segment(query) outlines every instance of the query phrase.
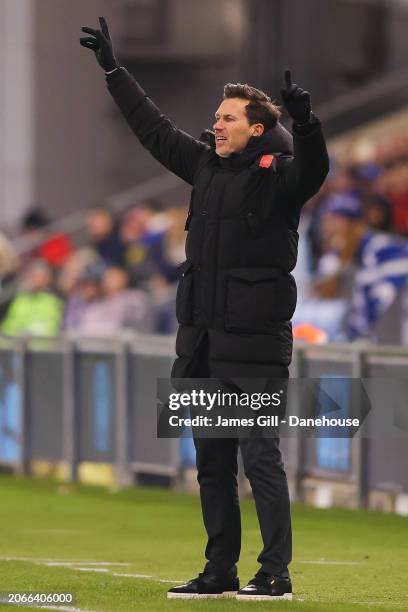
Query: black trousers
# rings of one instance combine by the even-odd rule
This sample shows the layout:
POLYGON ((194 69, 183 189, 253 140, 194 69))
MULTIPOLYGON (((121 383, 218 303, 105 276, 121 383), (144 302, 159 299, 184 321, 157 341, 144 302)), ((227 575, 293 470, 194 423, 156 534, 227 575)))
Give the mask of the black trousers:
MULTIPOLYGON (((217 574, 236 571, 235 565, 239 559, 241 546, 241 525, 237 475, 238 471, 237 454, 240 447, 245 473, 251 486, 255 502, 263 543, 263 548, 257 559, 261 566, 259 572, 276 575, 288 576, 288 565, 291 561, 292 547, 290 505, 287 481, 279 447, 279 438, 210 438, 194 438, 203 519, 208 538, 205 554, 207 560, 206 569, 217 574)), ((209 341, 206 333, 195 353, 189 376, 200 378, 206 378, 215 375, 210 371, 208 355, 209 341)), ((288 369, 283 366, 276 366, 276 373, 272 371, 271 377, 288 378, 288 369)))

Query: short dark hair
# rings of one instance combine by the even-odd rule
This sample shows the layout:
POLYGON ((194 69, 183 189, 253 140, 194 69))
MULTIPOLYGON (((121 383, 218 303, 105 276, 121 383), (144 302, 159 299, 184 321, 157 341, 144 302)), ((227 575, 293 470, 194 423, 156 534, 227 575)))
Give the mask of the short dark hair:
POLYGON ((239 98, 249 101, 245 108, 247 118, 250 125, 257 123, 263 124, 266 132, 276 125, 281 115, 280 108, 272 102, 271 98, 264 92, 254 87, 247 84, 235 83, 229 83, 224 86, 223 99, 232 98, 239 98))
POLYGON ((22 228, 25 230, 31 230, 42 229, 50 223, 50 219, 47 213, 39 206, 34 206, 23 216, 22 221, 22 228))

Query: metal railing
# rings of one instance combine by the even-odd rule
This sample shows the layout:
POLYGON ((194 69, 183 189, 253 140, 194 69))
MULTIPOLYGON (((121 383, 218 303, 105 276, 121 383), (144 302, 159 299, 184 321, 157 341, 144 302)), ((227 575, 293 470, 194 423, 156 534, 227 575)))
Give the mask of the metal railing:
MULTIPOLYGON (((174 336, 135 335, 116 339, 84 339, 71 337, 16 339, 0 337, 0 464, 21 473, 29 473, 34 460, 64 465, 67 480, 77 480, 80 466, 84 462, 114 466, 116 484, 120 486, 133 483, 145 475, 166 477, 173 485, 179 482, 185 466, 179 439, 157 439, 157 378, 169 378, 171 365, 174 358, 174 336)), ((358 507, 369 507, 371 491, 383 491, 398 494, 408 493, 408 475, 405 468, 408 457, 406 439, 386 439, 359 437, 330 441, 294 437, 280 440, 293 499, 305 500, 305 483, 311 479, 349 484, 358 507)), ((406 379, 408 371, 408 349, 403 347, 339 344, 316 346, 297 344, 294 349, 291 376, 295 378, 338 376, 346 378, 374 378, 379 376, 406 379)))

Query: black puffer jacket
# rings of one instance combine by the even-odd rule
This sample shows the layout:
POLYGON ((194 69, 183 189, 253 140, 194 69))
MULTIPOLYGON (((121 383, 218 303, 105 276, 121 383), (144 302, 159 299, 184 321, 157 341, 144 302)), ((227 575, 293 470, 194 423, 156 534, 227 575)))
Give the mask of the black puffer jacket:
POLYGON ((280 123, 260 137, 252 137, 243 153, 221 158, 216 154, 210 133, 205 139, 198 140, 177 129, 157 108, 127 71, 122 68, 108 77, 109 90, 141 143, 166 167, 193 186, 187 221, 186 260, 182 266, 177 298, 177 315, 180 325, 176 346, 178 358, 173 368, 173 376, 187 376, 194 350, 205 329, 209 331, 211 369, 215 376, 268 376, 268 366, 290 364, 292 349, 291 319, 296 305, 296 284, 290 273, 296 264, 298 235, 297 230, 302 205, 319 189, 328 172, 328 157, 319 121, 315 116, 308 125, 294 128, 293 138, 280 123))

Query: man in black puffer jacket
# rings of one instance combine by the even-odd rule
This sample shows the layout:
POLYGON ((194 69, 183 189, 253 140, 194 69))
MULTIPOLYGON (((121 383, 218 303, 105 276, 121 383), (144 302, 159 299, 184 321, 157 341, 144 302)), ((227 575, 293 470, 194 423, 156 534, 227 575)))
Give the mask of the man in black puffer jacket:
MULTIPOLYGON (((193 187, 187 219, 186 261, 182 265, 176 305, 179 327, 176 343, 177 358, 172 369, 173 379, 192 377, 230 379, 287 379, 292 352, 291 318, 296 304, 296 286, 291 273, 297 260, 298 224, 302 206, 321 186, 328 172, 329 162, 320 123, 311 111, 310 94, 291 82, 290 71, 286 71, 282 96, 286 109, 293 119, 293 138, 279 122, 280 111, 262 91, 248 85, 229 84, 224 87, 224 97, 215 115, 214 133, 207 132, 206 137, 198 140, 179 130, 162 114, 131 75, 116 62, 106 22, 100 17, 100 29, 82 28, 89 36, 80 39, 82 45, 93 50, 107 77, 108 89, 137 137, 157 160, 193 187)), ((236 565, 240 553, 241 533, 237 478, 237 451, 240 446, 245 470, 254 494, 264 547, 258 558, 261 568, 247 586, 238 592, 238 599, 291 599, 292 591, 288 568, 291 558, 291 527, 288 489, 277 438, 196 438, 197 464, 204 523, 208 534, 205 571, 186 584, 169 589, 168 598, 223 597, 239 589, 236 565)))

